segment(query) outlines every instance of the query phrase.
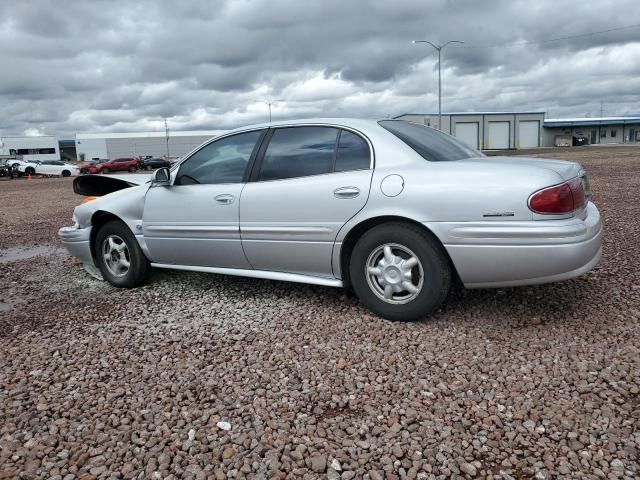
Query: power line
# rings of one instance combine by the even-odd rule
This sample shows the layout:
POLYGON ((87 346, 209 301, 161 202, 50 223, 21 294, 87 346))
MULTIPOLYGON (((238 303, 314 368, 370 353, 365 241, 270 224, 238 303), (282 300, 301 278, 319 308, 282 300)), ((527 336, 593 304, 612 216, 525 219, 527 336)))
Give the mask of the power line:
POLYGON ((540 44, 547 44, 566 40, 589 37, 612 32, 640 28, 640 24, 632 24, 634 25, 621 26, 599 31, 588 32, 571 35, 549 39, 543 40, 533 40, 529 41, 525 40, 508 43, 504 43, 492 45, 455 45, 451 48, 464 49, 479 49, 502 48, 506 46, 518 46, 540 44))

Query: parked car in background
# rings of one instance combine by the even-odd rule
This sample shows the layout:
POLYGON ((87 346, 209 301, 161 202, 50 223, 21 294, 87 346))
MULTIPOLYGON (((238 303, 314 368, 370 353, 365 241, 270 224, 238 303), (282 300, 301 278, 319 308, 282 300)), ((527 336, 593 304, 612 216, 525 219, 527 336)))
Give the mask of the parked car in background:
POLYGON ((171 167, 171 162, 162 158, 145 157, 145 158, 140 159, 140 168, 146 170, 150 170, 165 167, 171 167))
POLYGON ((91 160, 85 162, 79 163, 80 173, 83 174, 89 173, 87 167, 91 166, 95 166, 99 164, 109 162, 109 159, 92 158, 91 160))
POLYGON ((38 160, 26 160, 8 159, 5 163, 15 169, 20 173, 24 173, 26 168, 30 166, 35 166, 38 162, 38 160))
POLYGON ((117 158, 119 159, 110 160, 104 163, 92 164, 84 166, 83 169, 87 173, 93 174, 100 173, 106 173, 122 171, 136 172, 140 167, 140 161, 136 158, 117 158))
POLYGON ((28 175, 38 174, 45 175, 59 175, 64 177, 77 176, 81 169, 75 165, 61 161, 53 160, 45 160, 26 166, 23 170, 19 166, 19 170, 28 175))
POLYGON ((152 267, 199 271, 352 288, 365 306, 380 316, 394 320, 416 320, 438 309, 457 278, 468 288, 512 287, 554 282, 579 276, 595 267, 601 257, 602 223, 597 207, 590 201, 589 183, 581 165, 567 161, 517 157, 487 157, 458 140, 433 128, 398 120, 314 119, 273 123, 234 130, 205 143, 171 169, 161 167, 135 187, 123 184, 130 178, 80 177, 74 181, 74 189, 89 179, 101 197, 75 207, 74 226, 60 228, 59 235, 70 253, 92 268, 98 267, 103 277, 114 286, 131 288, 144 283, 152 267))

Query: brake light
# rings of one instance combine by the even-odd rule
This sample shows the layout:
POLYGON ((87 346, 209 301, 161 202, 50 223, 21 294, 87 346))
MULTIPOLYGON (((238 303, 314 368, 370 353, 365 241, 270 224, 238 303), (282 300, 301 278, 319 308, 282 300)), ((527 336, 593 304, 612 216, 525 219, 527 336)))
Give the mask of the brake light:
POLYGON ((558 214, 569 213, 584 206, 586 198, 583 186, 582 178, 578 177, 564 183, 538 191, 531 196, 529 200, 529 208, 536 213, 545 214, 558 214))

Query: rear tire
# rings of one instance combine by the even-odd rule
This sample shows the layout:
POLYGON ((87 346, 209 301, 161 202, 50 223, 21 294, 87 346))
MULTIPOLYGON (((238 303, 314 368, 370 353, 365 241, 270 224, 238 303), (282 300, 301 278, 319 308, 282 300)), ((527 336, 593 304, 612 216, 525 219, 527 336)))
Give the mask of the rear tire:
POLYGON ((356 244, 350 259, 350 276, 353 288, 361 302, 374 313, 389 320, 398 321, 415 321, 428 315, 437 309, 445 299, 450 289, 452 274, 449 260, 442 246, 427 232, 417 226, 405 223, 395 222, 377 226, 364 233, 356 244))
POLYGON ((134 166, 132 166, 128 168, 128 171, 132 173, 137 171, 137 168, 134 166))
POLYGON ((34 175, 35 173, 35 169, 32 167, 27 167, 25 170, 25 174, 30 175, 34 175))
POLYGON ((62 177, 69 177, 71 175, 70 171, 66 170, 64 170, 63 172, 62 170, 62 174, 61 172, 62 177))
POLYGON ((108 168, 104 168, 100 173, 102 173, 106 174, 110 173, 110 170, 108 168))
POLYGON ((132 288, 143 284, 149 276, 151 268, 148 260, 142 251, 133 234, 127 226, 120 221, 114 220, 106 223, 100 228, 96 236, 94 250, 99 268, 104 278, 113 286, 124 288, 132 288))

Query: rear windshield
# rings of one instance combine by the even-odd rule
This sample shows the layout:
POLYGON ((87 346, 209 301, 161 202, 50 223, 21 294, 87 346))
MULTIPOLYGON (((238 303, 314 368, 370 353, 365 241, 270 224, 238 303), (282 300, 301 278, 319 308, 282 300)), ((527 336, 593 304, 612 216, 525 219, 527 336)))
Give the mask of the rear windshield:
POLYGON ((384 120, 377 123, 393 134, 413 149, 425 159, 429 161, 452 161, 485 156, 483 154, 451 136, 445 134, 435 129, 418 124, 400 120, 384 120))

